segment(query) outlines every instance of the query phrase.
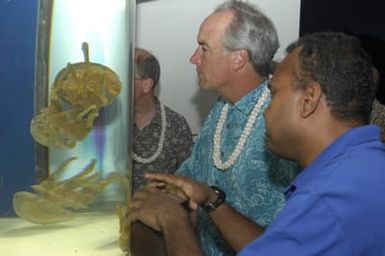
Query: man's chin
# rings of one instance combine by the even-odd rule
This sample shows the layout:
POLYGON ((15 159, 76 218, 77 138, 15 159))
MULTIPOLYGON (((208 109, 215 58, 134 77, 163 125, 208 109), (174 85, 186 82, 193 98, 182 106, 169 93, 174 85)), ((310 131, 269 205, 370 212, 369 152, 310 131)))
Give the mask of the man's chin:
POLYGON ((265 137, 265 142, 268 147, 269 147, 269 146, 271 143, 271 138, 266 128, 265 137))
POLYGON ((272 140, 267 140, 266 142, 266 146, 268 150, 269 151, 273 153, 282 158, 290 160, 294 160, 289 156, 288 152, 283 151, 282 148, 280 148, 275 145, 270 141, 272 140))
POLYGON ((206 90, 208 90, 209 87, 207 85, 207 83, 206 85, 203 81, 202 83, 199 79, 198 83, 200 88, 206 90))
POLYGON ((274 152, 274 147, 272 145, 270 140, 266 138, 266 146, 269 151, 274 152))
POLYGON ((266 146, 269 151, 274 153, 277 154, 277 150, 275 149, 274 144, 271 139, 268 135, 267 133, 266 136, 266 146))

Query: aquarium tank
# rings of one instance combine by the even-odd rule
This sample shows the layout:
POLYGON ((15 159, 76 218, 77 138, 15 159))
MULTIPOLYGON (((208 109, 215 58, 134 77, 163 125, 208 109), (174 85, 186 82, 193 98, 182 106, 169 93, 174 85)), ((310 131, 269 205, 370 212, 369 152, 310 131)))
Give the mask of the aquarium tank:
POLYGON ((0 127, 1 148, 0 187, 0 249, 4 255, 130 255, 130 226, 126 219, 127 207, 131 194, 131 149, 133 56, 135 28, 135 0, 0 0, 0 45, 4 52, 0 61, 1 74, 0 79, 0 111, 3 121, 0 127))

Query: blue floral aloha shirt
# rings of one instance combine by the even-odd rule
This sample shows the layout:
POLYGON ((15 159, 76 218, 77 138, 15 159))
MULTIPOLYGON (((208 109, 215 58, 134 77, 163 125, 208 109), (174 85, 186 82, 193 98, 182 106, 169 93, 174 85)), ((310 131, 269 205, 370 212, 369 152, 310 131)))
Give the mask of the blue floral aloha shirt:
MULTIPOLYGON (((267 226, 281 209, 285 201, 282 190, 295 176, 300 170, 299 166, 293 162, 279 158, 267 150, 265 142, 265 126, 263 112, 270 102, 270 98, 264 105, 263 110, 259 114, 249 137, 241 154, 233 166, 224 172, 214 166, 212 158, 213 152, 213 139, 218 120, 222 109, 226 102, 224 98, 219 98, 210 112, 198 136, 191 155, 177 170, 176 174, 189 177, 209 185, 215 185, 223 189, 227 195, 226 201, 239 212, 262 226, 267 226)), ((267 87, 267 80, 233 105, 229 106, 228 116, 222 131, 221 146, 222 161, 227 159, 234 149, 247 121, 249 115, 262 93, 267 87)), ((213 256, 222 255, 234 255, 235 253, 225 242, 207 214, 202 209, 199 214, 197 231, 202 247, 207 255, 213 256)))

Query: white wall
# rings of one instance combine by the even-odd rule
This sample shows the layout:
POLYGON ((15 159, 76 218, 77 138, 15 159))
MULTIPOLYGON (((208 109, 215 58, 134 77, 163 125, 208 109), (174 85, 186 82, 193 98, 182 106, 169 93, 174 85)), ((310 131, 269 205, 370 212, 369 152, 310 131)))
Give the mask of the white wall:
MULTIPOLYGON (((137 36, 136 40, 137 46, 150 50, 160 61, 162 70, 160 83, 159 96, 160 100, 173 109, 185 116, 193 132, 198 133, 202 123, 217 96, 216 94, 199 89, 196 77, 195 66, 189 63, 189 58, 197 46, 196 37, 200 24, 206 16, 210 14, 222 0, 156 0, 137 4, 137 36)), ((257 4, 264 13, 271 18, 277 28, 281 46, 275 59, 281 59, 288 43, 296 39, 299 33, 300 0, 250 0, 250 2, 257 4)))

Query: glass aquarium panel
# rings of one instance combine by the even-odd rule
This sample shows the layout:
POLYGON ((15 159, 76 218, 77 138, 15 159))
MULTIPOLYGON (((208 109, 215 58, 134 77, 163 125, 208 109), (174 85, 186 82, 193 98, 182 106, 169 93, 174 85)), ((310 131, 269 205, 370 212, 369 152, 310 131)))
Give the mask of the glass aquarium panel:
POLYGON ((131 157, 133 104, 132 100, 133 60, 135 17, 135 0, 40 0, 38 16, 35 92, 34 98, 35 112, 30 124, 31 135, 35 141, 35 163, 36 181, 30 188, 13 194, 13 208, 17 217, 4 218, 0 219, 0 249, 4 255, 130 255, 130 226, 126 221, 126 207, 131 194, 131 157))
MULTIPOLYGON (((77 115, 82 115, 81 111, 85 111, 82 121, 93 122, 93 127, 83 139, 72 141, 77 144, 72 148, 49 147, 49 171, 56 170, 61 163, 71 157, 78 157, 70 165, 64 174, 70 177, 76 174, 86 166, 92 159, 96 159, 95 171, 105 177, 112 172, 126 172, 129 168, 128 157, 130 125, 129 121, 131 106, 129 94, 130 84, 128 75, 130 47, 126 5, 126 0, 56 0, 53 5, 50 47, 49 75, 50 97, 52 98, 53 85, 60 88, 58 93, 67 96, 66 104, 81 106, 77 115), (89 72, 89 77, 83 74, 87 81, 77 81, 77 75, 71 73, 89 72), (99 87, 97 79, 107 79, 105 87, 99 87), (88 57, 82 48, 84 43, 88 44, 88 57), (55 79, 60 78, 58 74, 63 74, 63 84, 58 79, 55 85, 55 79), (95 66, 93 70, 84 63, 88 62, 95 66), (78 66, 71 71, 68 63, 78 66), (121 86, 119 94, 116 95, 118 87, 119 80, 121 86), (90 96, 82 98, 76 93, 90 96), (94 114, 98 116, 92 121, 94 114), (95 87, 90 85, 95 83, 95 87), (97 109, 92 109, 96 105, 97 109), (84 86, 89 88, 80 88, 84 86)), ((121 200, 122 192, 113 184, 105 188, 103 201, 114 201, 121 200)), ((78 129, 77 125, 74 129, 78 129)))

